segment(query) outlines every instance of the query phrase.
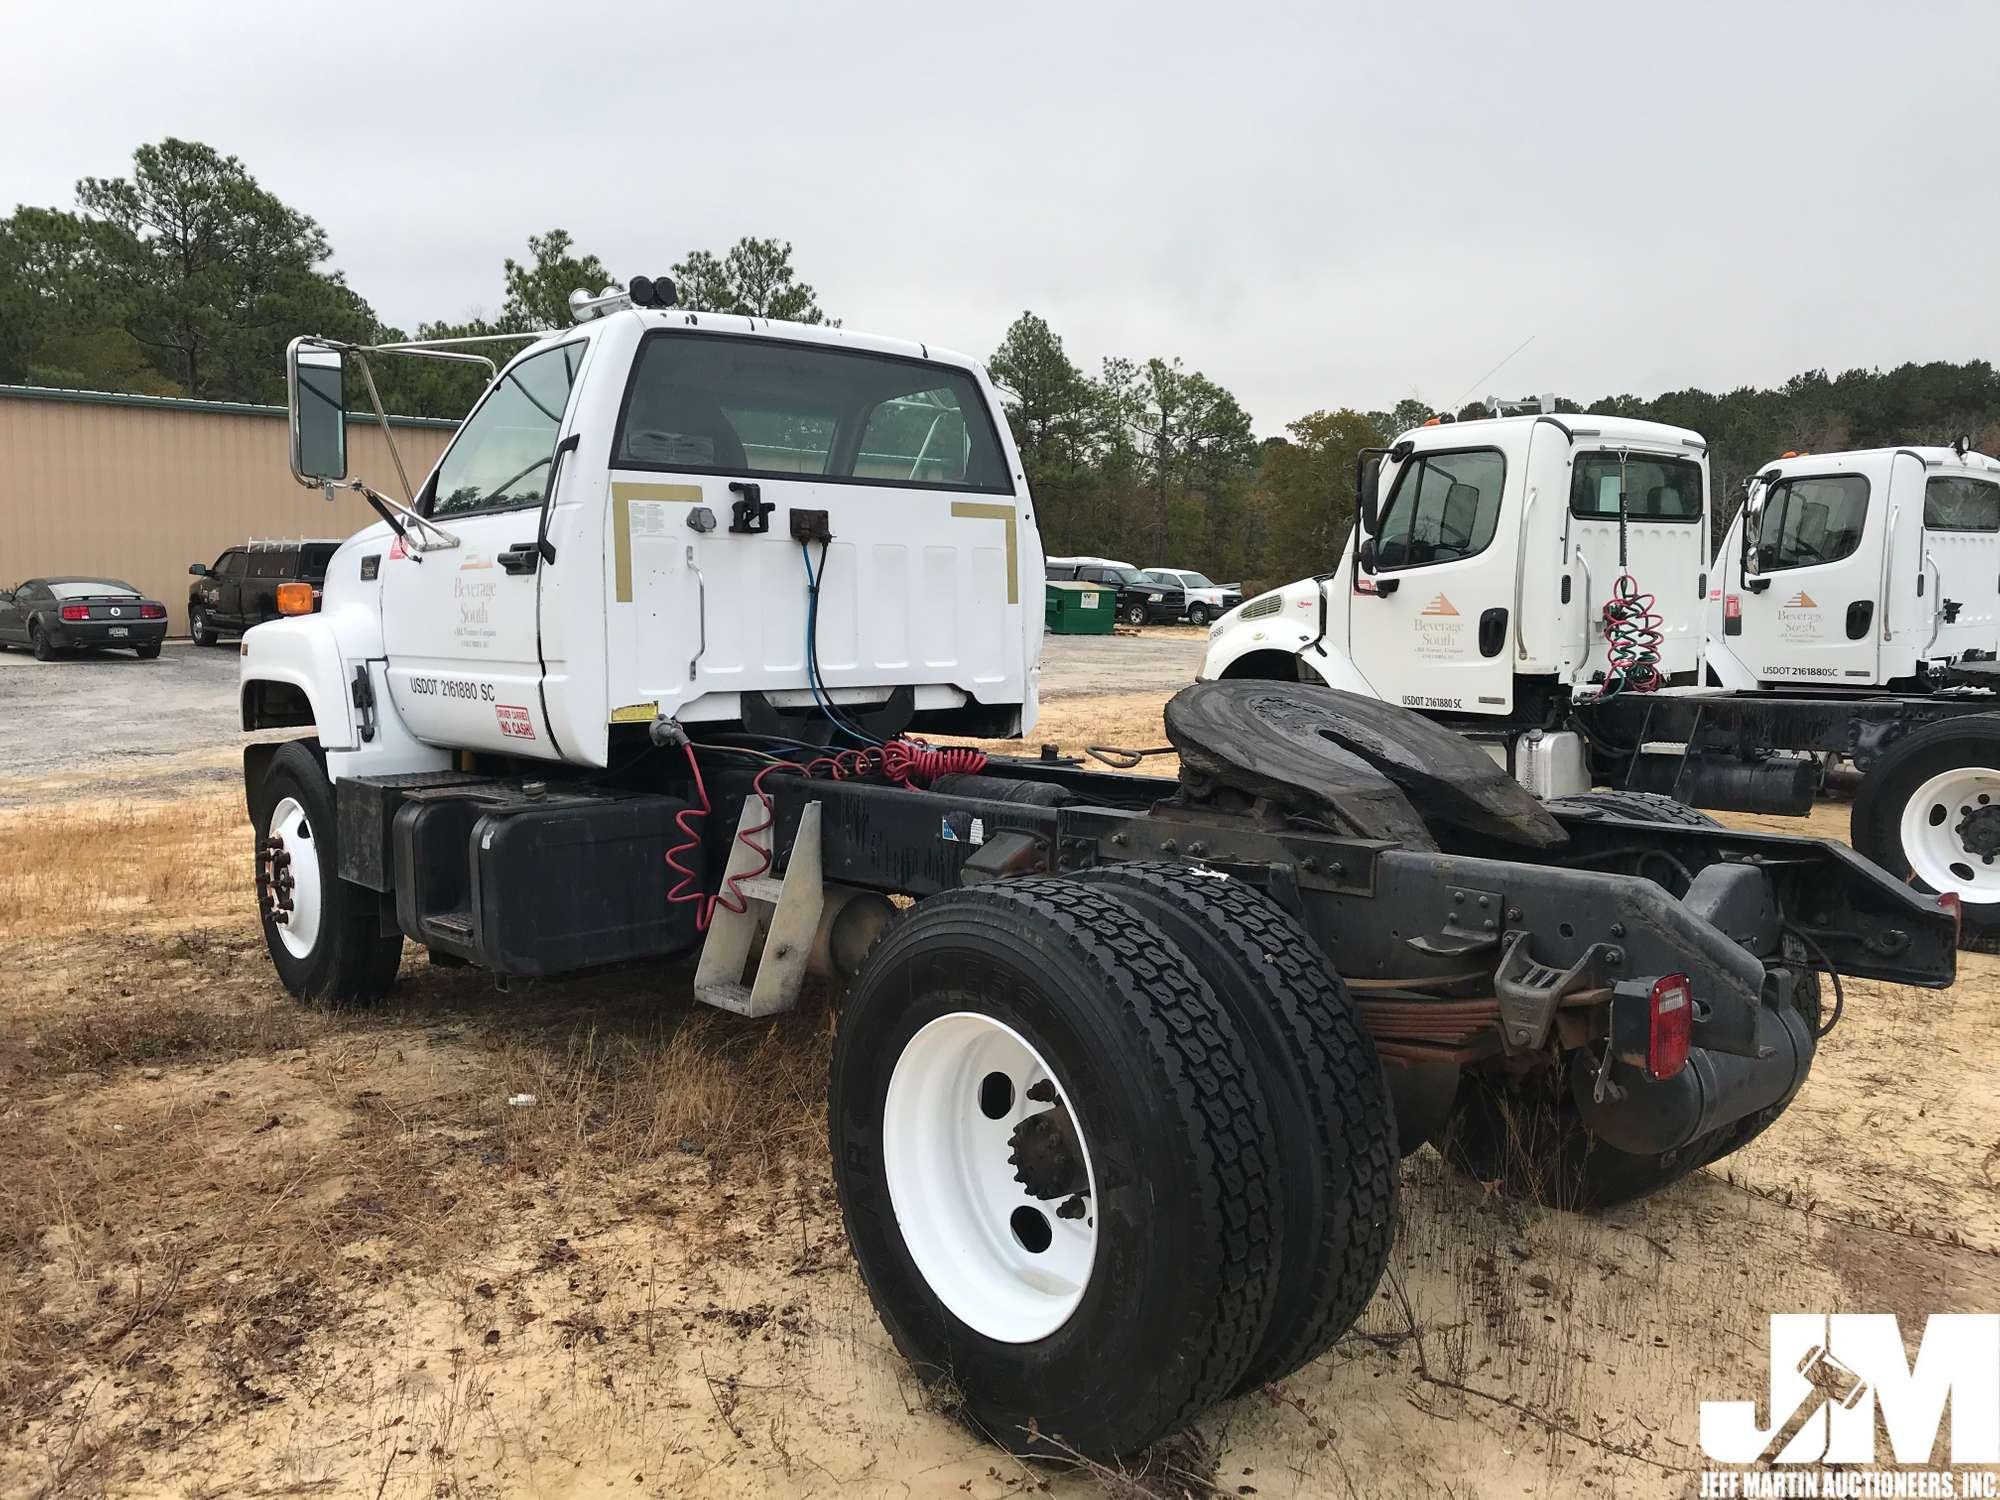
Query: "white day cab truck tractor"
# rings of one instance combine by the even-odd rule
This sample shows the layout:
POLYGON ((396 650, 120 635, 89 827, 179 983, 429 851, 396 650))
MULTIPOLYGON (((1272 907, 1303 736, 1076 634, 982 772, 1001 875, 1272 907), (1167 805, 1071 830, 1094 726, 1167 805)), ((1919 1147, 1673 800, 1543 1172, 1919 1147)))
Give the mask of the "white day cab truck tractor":
POLYGON ((1541 804, 1466 740, 1405 710, 1260 680, 1189 687, 1166 708, 1180 780, 1086 771, 1056 756, 994 757, 919 736, 1017 737, 1036 722, 1042 549, 1020 461, 983 370, 933 346, 674 308, 670 283, 637 278, 629 291, 574 296, 575 327, 536 335, 504 364, 431 473, 393 499, 347 476, 344 409, 357 390, 376 409, 373 361, 400 356, 484 360, 466 341, 364 348, 300 338, 289 352, 294 474, 307 485, 356 489, 382 516, 331 560, 321 613, 254 627, 241 647, 244 728, 297 727, 300 738, 244 749, 262 925, 281 982, 306 1002, 365 1003, 393 987, 406 941, 509 982, 694 957, 693 997, 757 1023, 824 978, 839 997, 828 1101, 831 1171, 860 1273, 897 1346, 926 1378, 951 1378, 973 1427, 1010 1450, 1121 1456, 1322 1354, 1369 1302, 1391 1248, 1400 1155, 1435 1140, 1464 1173, 1582 1209, 1648 1193, 1744 1144, 1789 1104, 1839 1008, 1820 1003, 1824 970, 1938 988, 1955 973, 1951 918, 1835 845, 1541 804))
POLYGON ((1960 449, 1899 450, 1782 462, 1752 481, 1749 509, 1759 540, 1744 554, 1739 524, 1710 563, 1707 444, 1687 430, 1610 417, 1545 414, 1430 424, 1359 456, 1359 521, 1335 570, 1250 600, 1213 627, 1200 678, 1304 681, 1413 708, 1469 736, 1537 796, 1636 808, 1664 796, 1694 808, 1805 815, 1831 763, 1845 756, 1862 772, 1851 834, 1856 849, 1958 912, 1968 944, 2000 942, 2000 809, 2000 704, 1994 659, 2000 628, 2000 464, 1960 449))

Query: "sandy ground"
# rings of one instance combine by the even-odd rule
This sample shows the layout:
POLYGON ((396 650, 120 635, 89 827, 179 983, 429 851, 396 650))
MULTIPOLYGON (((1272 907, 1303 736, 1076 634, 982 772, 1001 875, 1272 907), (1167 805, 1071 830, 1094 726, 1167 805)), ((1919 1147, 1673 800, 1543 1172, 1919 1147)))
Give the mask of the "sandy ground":
MULTIPOLYGON (((1752 1147, 1667 1193, 1596 1220, 1523 1208, 1462 1184, 1427 1150, 1405 1164, 1404 1222, 1389 1276, 1364 1321, 1330 1354, 1286 1384, 1215 1409, 1189 1434, 1117 1473, 1015 1462, 970 1435, 889 1348, 846 1251, 823 1158, 825 1002, 758 1025, 695 1010, 682 969, 496 990, 488 979, 408 958, 394 1003, 361 1012, 301 1012, 279 992, 252 918, 240 797, 201 778, 177 794, 154 773, 0 806, 0 1467, 0 1494, 347 1495, 1539 1495, 1693 1494, 1698 1402, 1762 1392, 1768 1313, 1993 1311, 2000 1303, 2000 961, 1968 955, 1950 992, 1851 984, 1846 1014, 1795 1108, 1752 1147)), ((1051 704, 1037 737, 1063 746, 1160 744, 1157 691, 1051 704)), ((1839 837, 1846 809, 1827 807, 1812 830, 1839 837)))

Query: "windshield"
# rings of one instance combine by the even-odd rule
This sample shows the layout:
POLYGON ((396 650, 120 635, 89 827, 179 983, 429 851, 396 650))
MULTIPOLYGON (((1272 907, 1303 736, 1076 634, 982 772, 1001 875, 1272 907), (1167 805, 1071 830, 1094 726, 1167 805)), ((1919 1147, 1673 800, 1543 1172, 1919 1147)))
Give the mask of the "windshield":
POLYGON ((1762 508, 1753 519, 1755 569, 1765 572, 1832 562, 1850 556, 1859 545, 1868 509, 1869 482, 1861 475, 1836 475, 1781 479, 1767 487, 1762 508))
POLYGON ((1179 579, 1185 586, 1195 588, 1206 588, 1216 586, 1206 576, 1198 573, 1185 572, 1178 575, 1179 579))
POLYGON ((1152 584, 1168 585, 1178 587, 1182 585, 1181 577, 1167 570, 1152 569, 1143 571, 1142 576, 1145 581, 1152 584))
POLYGON ((1145 586, 1151 581, 1135 569, 1111 567, 1105 570, 1120 582, 1128 586, 1145 586))
POLYGON ((1616 451, 1580 454, 1575 463, 1571 499, 1571 513, 1578 517, 1618 519, 1621 484, 1626 498, 1626 515, 1634 520, 1697 521, 1702 516, 1703 498, 1701 466, 1687 459, 1631 454, 1622 463, 1616 451))
POLYGON ((137 597, 138 591, 127 584, 109 580, 75 580, 49 583, 49 588, 56 599, 75 599, 118 595, 137 597))
POLYGON ((733 336, 690 335, 649 332, 637 359, 612 460, 617 467, 797 479, 802 475, 837 482, 1012 493, 1005 460, 983 396, 970 372, 950 366, 856 350, 733 336))

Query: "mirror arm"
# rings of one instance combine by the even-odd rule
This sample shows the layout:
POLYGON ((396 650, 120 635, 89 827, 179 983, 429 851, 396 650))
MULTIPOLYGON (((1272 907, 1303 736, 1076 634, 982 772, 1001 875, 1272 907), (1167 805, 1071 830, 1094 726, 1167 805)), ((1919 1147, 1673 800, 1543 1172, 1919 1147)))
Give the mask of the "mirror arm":
POLYGON ((460 538, 410 508, 374 490, 359 479, 350 479, 337 486, 329 483, 326 487, 329 492, 335 488, 346 488, 358 493, 406 545, 417 554, 453 549, 460 545, 460 538))
POLYGON ((354 358, 360 369, 372 408, 382 431, 403 488, 406 502, 414 502, 415 496, 375 383, 366 355, 356 351, 354 358))

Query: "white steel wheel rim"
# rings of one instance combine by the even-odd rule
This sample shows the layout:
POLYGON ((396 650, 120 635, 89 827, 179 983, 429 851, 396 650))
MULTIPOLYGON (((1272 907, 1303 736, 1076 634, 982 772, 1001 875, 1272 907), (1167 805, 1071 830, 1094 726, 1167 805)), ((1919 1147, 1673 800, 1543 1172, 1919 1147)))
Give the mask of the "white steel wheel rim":
POLYGON ((1938 892, 1956 892, 1964 904, 2000 903, 2000 853, 1989 857, 1968 850, 1958 829, 1968 815, 1986 807, 2000 808, 2000 768, 1960 767, 1936 775, 1921 785, 1903 806, 1900 831, 1903 852, 1914 874, 1938 892))
POLYGON ((292 881, 289 920, 273 924, 284 947, 295 958, 306 959, 315 948, 321 920, 322 898, 319 861, 309 818, 303 806, 294 798, 286 797, 274 808, 267 831, 278 848, 291 856, 288 864, 271 872, 274 886, 280 877, 289 875, 292 881))
POLYGON ((961 1011, 931 1020, 907 1042, 890 1077, 884 1109, 883 1134, 886 1184, 904 1242, 930 1289, 961 1322, 994 1341, 1021 1344, 1046 1338, 1068 1322, 1087 1288, 1096 1253, 1096 1184, 1087 1140, 1072 1110, 1088 1188, 1082 1218, 1058 1218, 1059 1201, 1036 1199, 1014 1175, 1011 1137, 1024 1118, 1052 1108, 1070 1110, 1067 1092, 1035 1048, 1006 1024, 981 1014, 961 1011), (1056 1088, 1056 1105, 1030 1100, 1028 1090, 1046 1079, 1056 1088), (994 1073, 1007 1080, 1006 1108, 997 1115, 987 1113, 999 1099, 994 1073))

